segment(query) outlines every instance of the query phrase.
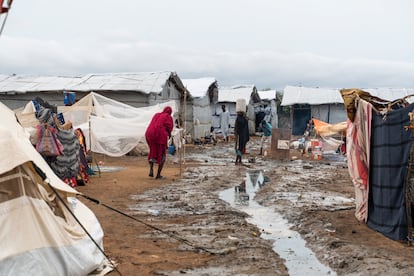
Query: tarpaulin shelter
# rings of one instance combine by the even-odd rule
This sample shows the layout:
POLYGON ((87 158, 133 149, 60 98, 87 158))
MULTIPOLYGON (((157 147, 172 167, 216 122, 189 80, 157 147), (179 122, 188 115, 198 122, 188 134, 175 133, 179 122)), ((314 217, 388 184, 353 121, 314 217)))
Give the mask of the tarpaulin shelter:
POLYGON ((182 83, 191 94, 192 96, 192 102, 187 101, 186 112, 186 117, 185 124, 186 134, 191 133, 194 140, 203 138, 210 133, 212 125, 213 111, 212 112, 213 106, 218 100, 218 86, 216 78, 207 78, 189 79, 182 79, 182 83))
POLYGON ((220 124, 219 120, 221 112, 221 107, 223 104, 226 105, 226 109, 230 112, 230 124, 233 129, 235 120, 237 115, 236 108, 236 104, 239 99, 243 99, 247 106, 247 110, 246 114, 248 119, 249 127, 249 133, 254 134, 256 130, 255 125, 256 116, 254 108, 254 104, 260 104, 260 97, 258 93, 257 89, 255 85, 236 85, 229 87, 219 87, 218 96, 217 102, 214 107, 213 121, 213 125, 217 130, 220 124))
POLYGON ((91 210, 76 198, 78 192, 67 185, 56 176, 40 154, 35 149, 31 143, 27 134, 16 119, 15 113, 0 102, 0 112, 2 120, 0 126, 0 148, 2 155, 0 162, 0 266, 0 275, 87 275, 95 270, 103 268, 104 260, 103 249, 103 231, 97 219, 91 210))
POLYGON ((307 124, 311 118, 317 118, 330 124, 334 124, 346 121, 346 112, 345 112, 342 99, 338 89, 334 88, 322 88, 318 87, 316 88, 297 86, 286 86, 283 92, 283 96, 281 106, 291 106, 291 126, 293 135, 302 135, 307 127, 307 124))
MULTIPOLYGON (((65 120, 72 122, 74 128, 81 128, 86 138, 88 147, 92 152, 104 154, 110 156, 118 157, 126 154, 136 147, 140 143, 146 143, 145 138, 145 130, 155 112, 161 112, 165 106, 170 105, 173 110, 173 115, 178 111, 176 101, 171 101, 153 105, 152 106, 136 108, 103 96, 96 93, 92 92, 82 98, 72 106, 58 106, 58 112, 62 112, 65 120)), ((24 127, 33 127, 38 123, 35 117, 35 110, 32 102, 29 102, 23 110, 16 112, 19 119, 24 127)), ((174 139, 178 142, 181 139, 174 139)))
POLYGON ((413 166, 414 158, 413 138, 414 120, 414 103, 409 104, 410 96, 393 100, 387 100, 374 96, 367 92, 359 89, 342 89, 341 93, 346 107, 348 120, 347 133, 347 152, 349 172, 355 188, 356 206, 355 216, 359 221, 366 222, 369 227, 394 240, 405 240, 413 238, 413 222, 414 170, 413 166))

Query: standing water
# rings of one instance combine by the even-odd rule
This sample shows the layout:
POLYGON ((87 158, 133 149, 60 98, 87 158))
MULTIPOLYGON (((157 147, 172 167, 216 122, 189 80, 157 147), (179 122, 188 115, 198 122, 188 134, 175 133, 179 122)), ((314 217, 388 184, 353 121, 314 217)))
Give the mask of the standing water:
POLYGON ((245 180, 241 185, 226 190, 220 193, 220 198, 230 204, 234 207, 246 213, 251 217, 247 220, 262 230, 261 237, 274 241, 273 250, 281 256, 285 260, 285 264, 290 275, 337 275, 330 268, 320 263, 312 251, 305 246, 305 242, 296 231, 290 230, 290 226, 287 221, 279 214, 274 212, 272 209, 259 205, 254 199, 255 194, 258 189, 264 185, 265 179, 261 170, 247 171, 245 180))

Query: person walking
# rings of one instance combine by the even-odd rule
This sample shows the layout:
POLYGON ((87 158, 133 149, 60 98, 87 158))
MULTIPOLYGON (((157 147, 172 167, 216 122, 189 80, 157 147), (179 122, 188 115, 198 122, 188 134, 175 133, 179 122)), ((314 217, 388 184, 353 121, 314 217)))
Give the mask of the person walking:
POLYGON ((235 136, 236 140, 235 144, 236 156, 236 164, 241 164, 242 162, 242 156, 246 151, 246 145, 249 140, 249 135, 248 120, 247 120, 245 112, 239 111, 238 110, 235 125, 235 136))
POLYGON ((226 106, 224 104, 220 107, 222 108, 222 112, 220 116, 220 126, 224 141, 227 142, 228 142, 228 136, 230 124, 229 125, 230 116, 229 111, 226 110, 226 106))
POLYGON ((270 136, 271 138, 272 132, 272 125, 268 122, 266 120, 262 120, 261 125, 261 129, 263 133, 262 138, 261 136, 260 151, 259 155, 263 155, 263 148, 266 141, 267 144, 270 136))
POLYGON ((154 163, 158 163, 158 168, 157 173, 155 178, 160 179, 165 178, 161 174, 165 161, 166 157, 166 151, 168 144, 168 138, 171 137, 171 133, 173 128, 172 109, 170 106, 166 106, 163 111, 155 114, 152 119, 146 130, 145 135, 149 148, 149 152, 148 159, 150 168, 149 175, 151 177, 155 176, 153 172, 154 163))

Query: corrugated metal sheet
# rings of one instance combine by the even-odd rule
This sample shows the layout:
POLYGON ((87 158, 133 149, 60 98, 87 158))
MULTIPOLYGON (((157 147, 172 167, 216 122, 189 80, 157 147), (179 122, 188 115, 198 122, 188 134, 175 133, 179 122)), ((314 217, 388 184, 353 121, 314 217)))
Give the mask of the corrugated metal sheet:
POLYGON ((218 102, 236 102, 238 98, 239 99, 245 99, 247 104, 249 103, 251 96, 254 91, 255 87, 254 85, 242 85, 240 86, 235 86, 228 88, 219 88, 218 95, 218 102))
MULTIPOLYGON (((410 95, 414 95, 414 89, 398 88, 370 88, 366 89, 361 89, 363 90, 370 93, 372 95, 382 99, 392 101, 400 99, 410 95)), ((406 100, 411 103, 414 102, 414 97, 410 97, 406 100)))
POLYGON ((189 79, 182 79, 183 84, 191 94, 194 97, 203 97, 207 95, 209 87, 214 83, 216 82, 216 78, 212 78, 206 77, 207 78, 189 79))
POLYGON ((78 77, 44 76, 9 76, 5 78, 0 77, 0 93, 20 93, 46 91, 59 91, 63 90, 72 91, 81 91, 85 92, 92 91, 106 91, 110 90, 127 91, 139 91, 145 93, 158 93, 162 91, 165 84, 172 74, 172 72, 164 72, 132 73, 91 74, 78 77))
POLYGON ((321 104, 344 103, 340 93, 339 89, 321 88, 298 87, 296 86, 286 86, 283 93, 283 97, 281 105, 286 106, 297 104, 304 104, 317 105, 321 104))
POLYGON ((48 91, 63 90, 79 81, 82 78, 78 77, 71 77, 49 76, 10 76, 0 81, 0 93, 10 92, 17 93, 35 92, 42 91, 48 91))
POLYGON ((102 91, 111 90, 138 91, 146 93, 154 92, 158 93, 162 91, 165 84, 171 75, 171 72, 154 72, 152 73, 124 73, 102 74, 90 74, 85 76, 76 84, 70 87, 70 90, 77 91, 102 91))
MULTIPOLYGON (((318 105, 323 104, 344 103, 340 93, 340 89, 318 88, 301 87, 291 86, 286 86, 283 93, 283 97, 281 105, 285 106, 297 104, 303 104, 318 105)), ((368 92, 372 95, 378 97, 382 99, 391 101, 403 98, 403 97, 414 94, 414 89, 398 88, 362 88, 362 90, 368 92)), ((414 102, 414 97, 407 99, 410 102, 414 102)))

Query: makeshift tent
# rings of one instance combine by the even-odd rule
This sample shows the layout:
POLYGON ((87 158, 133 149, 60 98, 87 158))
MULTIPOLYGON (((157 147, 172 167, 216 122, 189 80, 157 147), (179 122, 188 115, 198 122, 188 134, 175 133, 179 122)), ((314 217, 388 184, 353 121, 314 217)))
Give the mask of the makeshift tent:
POLYGON ((341 94, 346 106, 348 119, 347 136, 347 152, 349 172, 355 187, 356 205, 355 215, 359 221, 366 222, 369 227, 394 240, 413 240, 413 223, 412 218, 414 190, 414 171, 413 164, 414 159, 413 136, 414 122, 412 114, 414 110, 414 104, 410 104, 404 98, 393 101, 387 101, 371 95, 367 92, 357 89, 342 89, 341 94))
MULTIPOLYGON (((136 108, 92 92, 71 106, 64 106, 58 107, 58 112, 62 112, 65 120, 72 122, 74 128, 81 128, 87 141, 87 146, 92 152, 105 154, 109 156, 118 157, 126 154, 136 147, 140 143, 146 143, 145 138, 145 134, 146 128, 154 114, 162 111, 164 107, 168 105, 172 107, 173 111, 173 116, 177 111, 177 105, 175 101, 171 101, 146 107, 136 108)), ((34 108, 32 102, 29 102, 24 109, 16 112, 16 114, 24 127, 30 128, 35 126, 38 122, 34 116, 34 108)), ((176 138, 173 142, 178 142, 182 139, 176 138)), ((174 134, 179 133, 174 130, 174 134)), ((176 145, 177 149, 180 146, 176 145)))
POLYGON ((2 155, 0 162, 0 242, 1 246, 0 255, 0 275, 86 275, 98 269, 103 268, 104 256, 101 251, 103 240, 103 231, 95 215, 75 197, 78 192, 67 185, 56 176, 42 157, 32 145, 26 132, 17 122, 15 114, 2 103, 0 103, 0 112, 2 120, 0 126, 0 148, 2 155), (88 232, 87 233, 78 222, 78 220, 88 232))

